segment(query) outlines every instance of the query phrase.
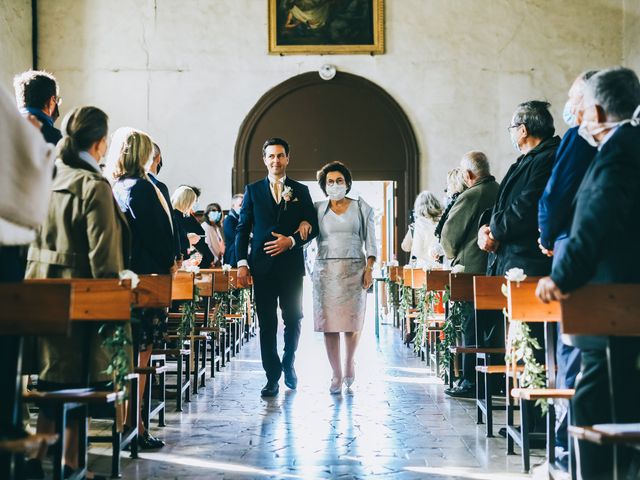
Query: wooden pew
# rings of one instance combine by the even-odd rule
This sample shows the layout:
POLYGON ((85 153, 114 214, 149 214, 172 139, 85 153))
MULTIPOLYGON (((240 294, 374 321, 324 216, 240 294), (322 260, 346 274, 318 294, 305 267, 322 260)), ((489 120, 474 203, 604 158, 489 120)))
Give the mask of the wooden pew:
POLYGON ((34 335, 68 335, 70 327, 72 290, 70 285, 27 285, 23 283, 0 283, 0 303, 4 306, 0 311, 0 355, 3 374, 0 372, 0 391, 4 392, 3 399, 0 405, 0 435, 5 438, 0 444, 0 478, 19 478, 25 457, 57 442, 58 434, 48 435, 43 434, 25 435, 22 430, 22 414, 21 381, 23 336, 34 335))
MULTIPOLYGON (((610 374, 609 385, 613 422, 617 423, 621 422, 620 413, 629 408, 629 399, 637 399, 639 378, 634 360, 640 351, 640 288, 640 284, 591 284, 574 291, 568 298, 560 302, 562 327, 565 334, 607 336, 607 360, 610 374), (634 355, 627 354, 630 346, 634 355)), ((619 449, 632 447, 637 450, 640 445, 640 430, 633 425, 626 426, 623 432, 610 432, 608 427, 599 425, 570 427, 569 434, 579 439, 595 443, 612 445, 614 450, 614 464, 611 478, 618 479, 624 474, 624 466, 620 461, 619 449)))
MULTIPOLYGON (((486 437, 493 437, 493 410, 505 410, 506 406, 498 406, 493 404, 494 377, 506 373, 506 368, 486 368, 493 367, 492 360, 500 356, 504 357, 504 348, 495 351, 486 349, 479 344, 479 337, 476 325, 476 343, 478 344, 478 351, 476 351, 476 393, 477 423, 481 424, 483 420, 483 414, 486 418, 486 437)), ((502 292, 502 285, 507 281, 501 276, 473 276, 474 292, 474 307, 476 314, 476 324, 478 320, 478 312, 489 311, 496 311, 500 312, 507 307, 507 299, 502 292)), ((496 366, 503 367, 504 364, 496 366)))
MULTIPOLYGON (((440 377, 440 336, 445 319, 445 306, 441 303, 437 306, 442 308, 441 312, 437 311, 430 316, 425 323, 426 333, 426 353, 428 365, 435 364, 435 370, 436 376, 440 377)), ((443 270, 435 269, 425 271, 425 276, 426 292, 440 293, 441 298, 449 283, 450 270, 443 270)))
MULTIPOLYGON (((114 424, 111 437, 93 437, 91 441, 109 441, 112 445, 112 476, 120 476, 120 451, 130 445, 132 458, 138 458, 138 375, 132 372, 126 379, 131 384, 129 393, 131 404, 130 429, 125 434, 116 428, 117 408, 123 408, 115 404, 124 398, 124 391, 111 392, 76 389, 47 392, 33 391, 25 393, 22 397, 27 401, 47 405, 56 412, 56 430, 60 437, 54 456, 54 479, 61 479, 63 475, 63 446, 65 441, 64 434, 68 411, 79 409, 82 413, 84 427, 81 431, 80 446, 80 467, 71 478, 82 478, 86 475, 88 431, 87 418, 89 404, 114 406, 113 416, 114 424)), ((71 321, 75 322, 104 323, 126 323, 131 321, 131 307, 134 297, 129 280, 107 279, 34 279, 25 281, 26 285, 70 285, 72 290, 71 321)), ((82 377, 89 383, 88 361, 78 368, 83 368, 82 377)), ((88 359, 91 352, 85 350, 82 357, 88 359)))

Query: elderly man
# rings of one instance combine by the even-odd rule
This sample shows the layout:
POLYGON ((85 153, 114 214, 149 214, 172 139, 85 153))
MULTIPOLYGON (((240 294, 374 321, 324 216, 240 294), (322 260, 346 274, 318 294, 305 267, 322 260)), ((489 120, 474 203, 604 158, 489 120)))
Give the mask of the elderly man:
MULTIPOLYGON (((587 283, 640 283, 640 257, 637 253, 637 242, 640 235, 640 176, 640 83, 634 71, 624 68, 616 68, 599 72, 588 81, 584 96, 584 111, 579 133, 589 144, 598 148, 598 152, 587 171, 576 196, 574 213, 570 235, 561 258, 555 262, 551 276, 540 280, 537 291, 538 298, 546 302, 559 299, 587 283)), ((576 386, 576 393, 572 402, 573 421, 577 426, 616 422, 640 422, 640 412, 637 408, 640 384, 635 360, 640 352, 636 342, 623 343, 615 349, 616 355, 628 355, 629 360, 616 368, 616 373, 627 380, 623 396, 616 385, 611 391, 607 362, 607 338, 579 336, 572 340, 582 351, 581 377, 576 386)), ((611 448, 580 441, 579 446, 579 466, 582 479, 611 478, 613 457, 611 448)), ((618 459, 623 467, 626 459, 622 454, 618 459)))
MULTIPOLYGON (((583 117, 583 98, 587 80, 594 75, 597 71, 587 71, 578 76, 569 90, 563 117, 570 128, 564 136, 557 151, 556 160, 550 178, 538 206, 538 220, 540 232, 540 247, 543 253, 553 257, 554 265, 561 259, 569 234, 573 213, 573 200, 583 178, 596 153, 596 149, 577 133, 583 117)), ((564 343, 561 334, 561 325, 558 323, 558 335, 556 352, 558 369, 556 380, 556 388, 574 388, 576 377, 580 369, 580 350, 564 343)), ((558 417, 558 424, 556 432, 557 460, 559 465, 567 469, 567 452, 568 448, 566 408, 560 408, 560 402, 556 405, 558 417)), ((563 405, 568 402, 562 401, 563 405)))
MULTIPOLYGON (((463 156, 460 167, 464 181, 468 189, 461 193, 452 207, 442 229, 441 242, 446 257, 451 260, 451 266, 459 265, 464 266, 464 272, 484 274, 487 268, 487 253, 479 248, 477 244, 477 226, 484 211, 492 207, 495 203, 499 186, 491 174, 488 159, 484 153, 477 151, 470 151, 463 156)), ((462 364, 463 368, 463 374, 461 379, 453 388, 445 390, 446 394, 455 397, 473 397, 475 393, 475 354, 463 354, 462 364)), ((471 307, 469 313, 462 321, 462 339, 465 346, 477 345, 474 313, 471 307)))

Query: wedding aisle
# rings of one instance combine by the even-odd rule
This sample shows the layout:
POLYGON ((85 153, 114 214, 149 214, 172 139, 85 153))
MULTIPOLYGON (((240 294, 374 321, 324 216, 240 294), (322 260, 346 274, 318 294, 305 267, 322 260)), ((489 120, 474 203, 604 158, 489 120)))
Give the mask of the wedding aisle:
MULTIPOLYGON (((328 391, 331 374, 326 359, 322 336, 313 332, 309 285, 305 290, 305 319, 296 363, 299 379, 298 391, 289 391, 281 381, 280 395, 274 399, 260 399, 260 390, 265 380, 261 365, 258 338, 253 338, 236 358, 187 404, 183 413, 174 413, 173 401, 169 402, 166 428, 152 427, 152 432, 168 444, 158 452, 143 452, 140 459, 134 461, 123 455, 123 479, 186 479, 300 478, 304 479, 351 478, 410 479, 419 478, 454 478, 487 479, 528 478, 520 473, 520 457, 505 455, 505 441, 501 438, 485 439, 483 425, 475 425, 475 403, 471 400, 456 400, 445 397, 440 380, 428 373, 425 365, 401 342, 399 332, 391 326, 382 326, 380 341, 376 342, 373 326, 373 308, 369 309, 358 358, 356 383, 351 394, 331 396, 328 391)), ((91 449, 91 463, 97 471, 106 472, 110 461, 107 450, 98 445, 91 449)), ((504 416, 497 414, 496 433, 504 416)), ((541 459, 532 458, 534 465, 541 459)))

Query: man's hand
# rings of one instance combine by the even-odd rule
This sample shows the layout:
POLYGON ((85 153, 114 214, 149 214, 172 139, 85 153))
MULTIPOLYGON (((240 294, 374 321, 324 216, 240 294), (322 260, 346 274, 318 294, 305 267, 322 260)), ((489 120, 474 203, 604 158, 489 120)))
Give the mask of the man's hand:
POLYGON ((541 242, 541 238, 538 238, 538 245, 541 252, 548 257, 553 257, 554 252, 553 250, 549 250, 544 247, 541 242))
POLYGON ((559 301, 567 298, 570 296, 568 294, 564 294, 551 278, 552 277, 547 276, 539 280, 536 290, 536 295, 538 299, 545 303, 548 303, 552 301, 559 301))
POLYGON ((276 232, 272 232, 272 235, 277 239, 269 242, 266 242, 264 250, 266 254, 272 256, 276 256, 290 249, 293 245, 290 238, 276 232))
POLYGON ((299 226, 295 233, 299 233, 302 240, 306 241, 309 235, 312 231, 312 227, 311 224, 306 221, 302 221, 299 226))
POLYGON ((478 238, 477 243, 480 249, 487 252, 495 252, 498 248, 499 242, 492 237, 490 227, 487 225, 483 225, 480 229, 478 233, 478 238))
POLYGON ((194 233, 187 233, 188 240, 191 246, 192 246, 196 245, 199 241, 200 240, 200 236, 198 234, 194 233))
POLYGON ((248 285, 249 274, 249 270, 247 266, 239 266, 237 274, 238 286, 241 288, 247 287, 248 285))

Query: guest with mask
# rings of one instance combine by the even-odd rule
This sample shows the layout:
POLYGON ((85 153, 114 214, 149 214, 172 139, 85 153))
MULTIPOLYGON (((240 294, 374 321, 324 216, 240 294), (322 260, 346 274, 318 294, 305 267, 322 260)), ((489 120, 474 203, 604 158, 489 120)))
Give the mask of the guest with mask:
POLYGON ((199 222, 195 219, 193 210, 198 197, 199 190, 195 191, 193 187, 183 185, 177 188, 172 195, 171 201, 177 221, 177 229, 181 247, 181 253, 184 260, 189 259, 194 253, 198 253, 202 256, 199 266, 203 268, 208 268, 212 265, 214 258, 213 254, 204 240, 205 234, 204 230, 199 222))
MULTIPOLYGON (((540 233, 539 243, 542 253, 553 257, 553 264, 557 263, 562 257, 569 233, 573 216, 574 198, 588 168, 598 151, 579 135, 579 126, 582 122, 583 114, 583 97, 587 82, 597 71, 589 71, 577 76, 568 93, 568 99, 562 116, 569 127, 558 148, 553 169, 538 206, 538 221, 540 233)), ((559 322, 556 353, 558 369, 556 377, 556 388, 574 388, 577 374, 579 373, 581 358, 579 349, 563 343, 561 326, 559 322)), ((556 404, 557 425, 556 436, 557 464, 568 470, 568 441, 567 432, 568 402, 560 399, 556 404)))
POLYGON ((214 263, 218 266, 222 265, 225 249, 225 242, 223 237, 222 220, 222 210, 219 204, 215 203, 210 203, 206 208, 204 214, 204 222, 201 224, 205 232, 205 241, 214 256, 214 263))
POLYGON ((355 380, 355 355, 364 321, 366 301, 366 290, 373 284, 372 271, 377 253, 375 234, 375 222, 373 209, 361 198, 353 199, 346 197, 352 186, 352 176, 348 168, 340 162, 333 162, 324 166, 317 174, 318 182, 328 199, 315 204, 318 217, 319 233, 317 238, 318 250, 312 276, 314 321, 315 331, 324 333, 325 346, 333 374, 329 390, 331 394, 340 394, 343 386, 350 388, 355 380), (343 333, 346 347, 344 369, 341 363, 340 333, 343 333))
POLYGON ((43 71, 30 70, 15 76, 14 81, 14 87, 17 103, 22 112, 34 115, 41 124, 41 131, 44 137, 47 142, 55 145, 62 138, 62 134, 54 125, 59 116, 59 106, 63 100, 59 97, 59 88, 55 77, 50 73, 43 71))
MULTIPOLYGON (((540 280, 537 290, 538 298, 545 302, 560 300, 575 290, 588 283, 640 283, 640 258, 637 254, 637 243, 640 236, 640 176, 640 83, 635 72, 626 68, 614 68, 597 73, 588 80, 584 93, 582 118, 578 133, 588 144, 597 148, 598 152, 591 162, 575 197, 575 207, 569 237, 563 246, 561 257, 555 261, 551 275, 540 280)), ((580 348, 582 357, 580 374, 572 402, 572 422, 578 426, 614 423, 636 423, 640 421, 637 399, 640 395, 640 380, 635 360, 640 354, 636 340, 618 341, 604 337, 571 336, 572 344, 580 348), (625 383, 612 384, 607 360, 608 342, 617 357, 630 359, 615 365, 615 372, 625 383), (616 385, 624 385, 623 390, 616 385)), ((612 478, 614 456, 611 445, 600 445, 580 440, 578 444, 578 478, 589 479, 612 478)), ((617 453, 619 478, 632 478, 624 472, 630 464, 629 451, 619 446, 617 453)))
POLYGON ((243 200, 243 194, 237 194, 232 197, 231 207, 228 214, 224 217, 223 225, 225 248, 224 259, 224 263, 230 265, 235 268, 237 265, 237 257, 235 247, 236 229, 239 219, 239 215, 243 200))

